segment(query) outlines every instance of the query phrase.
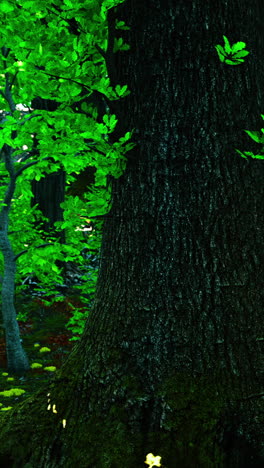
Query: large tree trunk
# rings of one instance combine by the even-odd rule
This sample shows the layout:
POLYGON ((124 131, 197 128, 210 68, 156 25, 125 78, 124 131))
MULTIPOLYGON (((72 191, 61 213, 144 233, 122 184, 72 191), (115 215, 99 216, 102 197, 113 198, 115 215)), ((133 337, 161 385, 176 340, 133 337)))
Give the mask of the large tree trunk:
MULTIPOLYGON (((235 155, 234 148, 254 150, 254 145, 242 134, 242 129, 257 129, 260 122, 260 98, 264 83, 262 59, 264 50, 263 31, 256 18, 260 18, 260 0, 249 4, 244 0, 220 1, 216 12, 214 2, 193 1, 127 1, 116 9, 118 19, 124 19, 132 29, 126 34, 132 50, 116 57, 119 84, 128 84, 132 93, 117 110, 120 124, 115 135, 136 126, 139 146, 130 152, 126 173, 113 184, 113 207, 105 222, 96 300, 82 338, 50 386, 1 419, 1 438, 0 463, 11 463, 11 456, 16 460, 15 466, 46 468, 79 466, 93 468, 143 467, 146 453, 162 456, 162 464, 168 468, 227 468, 260 467, 264 465, 263 384, 263 268, 264 261, 263 210, 263 161, 249 162, 235 155), (232 43, 243 40, 252 52, 241 66, 233 67, 220 63, 213 45, 220 44, 224 33, 232 43)), ((116 14, 114 9, 109 15, 111 22, 116 14)))

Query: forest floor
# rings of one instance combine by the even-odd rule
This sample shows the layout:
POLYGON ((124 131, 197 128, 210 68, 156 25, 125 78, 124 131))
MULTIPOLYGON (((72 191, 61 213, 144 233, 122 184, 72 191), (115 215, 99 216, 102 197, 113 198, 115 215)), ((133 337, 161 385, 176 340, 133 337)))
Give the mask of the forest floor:
POLYGON ((69 341, 74 336, 65 326, 72 315, 68 306, 68 302, 74 303, 77 308, 80 304, 79 298, 67 298, 66 296, 64 301, 55 303, 50 308, 42 306, 40 298, 31 298, 27 305, 30 312, 26 321, 18 321, 23 347, 26 352, 30 365, 37 363, 40 367, 32 368, 22 376, 20 376, 7 371, 7 365, 4 335, 0 335, 0 411, 5 411, 24 400, 40 389, 43 384, 49 381, 54 374, 54 371, 44 369, 55 366, 58 370, 76 343, 76 341, 69 341), (2 393, 13 389, 20 389, 25 391, 19 395, 5 395, 2 393), (49 351, 43 352, 43 348, 48 348, 49 351))

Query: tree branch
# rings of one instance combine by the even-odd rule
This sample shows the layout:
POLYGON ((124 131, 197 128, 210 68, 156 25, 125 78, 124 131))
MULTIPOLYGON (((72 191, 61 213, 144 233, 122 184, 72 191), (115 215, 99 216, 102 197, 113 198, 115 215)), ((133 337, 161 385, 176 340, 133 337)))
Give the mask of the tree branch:
MULTIPOLYGON (((15 261, 22 255, 27 252, 28 252, 28 248, 27 250, 25 250, 16 255, 13 259, 13 261, 15 261)), ((38 246, 34 247, 37 249, 37 248, 41 248, 43 247, 53 245, 50 243, 45 243, 47 244, 42 244, 38 246)))
POLYGON ((19 169, 18 170, 15 174, 15 178, 16 178, 23 172, 28 168, 41 162, 42 161, 51 159, 49 158, 51 157, 48 157, 44 158, 39 161, 35 161, 28 163, 21 168, 19 169))
POLYGON ((33 118, 38 116, 43 117, 41 114, 33 114, 35 115, 31 115, 25 119, 21 122, 18 122, 19 125, 24 125, 25 122, 32 119, 33 118))
POLYGON ((107 56, 106 52, 97 44, 94 45, 94 46, 103 57, 106 61, 107 56))

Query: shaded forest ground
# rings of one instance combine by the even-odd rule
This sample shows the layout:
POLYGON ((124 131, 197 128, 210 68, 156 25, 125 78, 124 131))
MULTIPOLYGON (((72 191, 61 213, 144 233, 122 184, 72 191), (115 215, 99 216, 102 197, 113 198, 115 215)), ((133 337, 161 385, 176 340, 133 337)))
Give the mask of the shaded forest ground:
MULTIPOLYGON (((23 298, 23 304, 20 303, 20 307, 26 307, 29 311, 27 322, 18 321, 23 345, 29 359, 31 365, 36 363, 42 366, 36 367, 31 369, 24 375, 18 376, 7 371, 6 349, 4 335, 2 329, 0 329, 0 411, 4 411, 8 408, 24 400, 36 391, 54 375, 54 371, 44 369, 55 367, 59 369, 77 341, 70 341, 74 334, 66 328, 66 324, 72 316, 72 308, 70 304, 79 307, 85 306, 76 295, 70 297, 65 297, 63 302, 58 302, 49 307, 44 306, 41 298, 33 297, 23 298), (23 390, 24 393, 11 396, 2 393, 15 388, 23 390), (42 351, 47 347, 50 351, 42 351)), ((18 307, 19 299, 16 300, 18 307)), ((75 332, 74 336, 79 336, 75 332)))

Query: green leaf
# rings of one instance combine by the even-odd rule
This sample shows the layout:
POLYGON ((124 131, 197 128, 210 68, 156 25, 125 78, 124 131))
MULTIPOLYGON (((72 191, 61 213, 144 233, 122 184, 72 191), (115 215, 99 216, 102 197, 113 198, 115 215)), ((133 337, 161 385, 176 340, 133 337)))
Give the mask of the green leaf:
POLYGON ((234 53, 246 47, 246 43, 242 42, 238 42, 234 44, 231 48, 231 52, 234 53))
POLYGON ((223 36, 225 44, 224 49, 225 47, 225 51, 227 54, 231 53, 231 48, 228 40, 226 36, 223 36))
POLYGON ((255 155, 251 152, 248 152, 246 151, 243 153, 239 150, 236 149, 236 152, 240 154, 240 156, 247 159, 247 156, 249 156, 255 159, 264 159, 264 155, 255 155))
POLYGON ((10 2, 4 1, 0 3, 0 11, 5 12, 3 13, 8 13, 14 10, 14 7, 10 2))
POLYGON ((116 22, 115 29, 128 30, 131 28, 127 26, 126 26, 124 21, 120 21, 116 20, 116 22))
MULTIPOLYGON (((70 12, 84 33, 77 37, 69 33, 67 21, 63 21, 64 15, 51 15, 46 12, 44 1, 25 0, 17 2, 23 6, 17 17, 16 0, 1 0, 0 5, 0 13, 16 11, 8 16, 7 27, 2 28, 3 42, 12 50, 6 61, 6 70, 13 76, 18 73, 11 90, 14 102, 30 106, 35 95, 62 103, 56 111, 36 110, 20 118, 19 112, 15 111, 1 128, 0 140, 15 149, 16 155, 22 152, 21 147, 26 146, 31 151, 33 145, 32 134, 36 136, 39 155, 32 155, 25 163, 38 163, 29 167, 18 176, 18 181, 10 213, 9 230, 20 233, 11 237, 15 253, 24 252, 17 260, 18 267, 16 273, 17 286, 19 291, 22 280, 33 271, 41 283, 40 289, 51 290, 55 283, 60 283, 58 270, 54 262, 58 260, 65 261, 75 259, 81 266, 83 259, 79 257, 83 246, 83 232, 78 229, 91 212, 96 216, 109 210, 111 205, 111 194, 109 190, 93 185, 88 204, 84 195, 84 200, 67 196, 63 205, 63 221, 56 223, 57 229, 65 229, 68 244, 58 246, 56 238, 35 225, 45 219, 37 207, 31 208, 32 195, 31 184, 33 180, 39 180, 45 175, 62 168, 66 174, 66 180, 70 182, 73 171, 79 172, 89 165, 96 167, 96 184, 105 185, 108 173, 117 179, 123 173, 126 163, 125 153, 133 147, 132 143, 124 144, 130 137, 130 131, 123 137, 111 144, 107 142, 107 134, 113 130, 117 122, 116 116, 107 114, 102 124, 97 122, 98 114, 95 105, 81 104, 85 113, 81 114, 70 108, 73 103, 84 99, 95 90, 108 98, 123 97, 129 93, 127 86, 117 85, 115 92, 111 87, 105 62, 94 46, 98 44, 106 52, 108 45, 107 24, 100 15, 99 3, 106 19, 106 11, 123 0, 88 0, 84 2, 77 2, 66 0, 60 5, 67 17, 70 12), (87 95, 76 98, 85 87, 87 95), (43 234, 50 245, 43 247, 43 234), (17 130, 17 137, 13 140, 12 135, 13 128, 17 130), (39 18, 44 18, 48 25, 40 23, 39 18), (45 71, 60 78, 52 79, 45 71), (35 65, 41 65, 45 70, 37 70, 35 65), (90 13, 96 5, 97 14, 90 13), (48 161, 43 159, 49 157, 48 161)), ((4 200, 4 195, 9 176, 0 160, 0 199, 4 200)), ((99 249, 101 244, 100 235, 89 234, 86 240, 89 246, 99 249)), ((120 37, 116 42, 116 46, 123 50, 130 48, 120 37)), ((23 162, 17 161, 15 165, 16 172, 23 167, 23 162)), ((130 29, 122 22, 117 22, 120 29, 130 29)), ((6 109, 7 105, 0 97, 2 109, 6 109)), ((0 268, 4 268, 3 259, 0 252, 0 268)), ((87 281, 84 291, 92 289, 87 281)))
POLYGON ((78 56, 76 52, 74 50, 72 53, 72 60, 75 61, 78 59, 78 56))
POLYGON ((234 54, 233 57, 235 58, 239 58, 247 56, 249 53, 249 52, 245 50, 246 51, 241 51, 234 54))
POLYGON ((216 45, 215 47, 217 51, 219 58, 221 62, 224 62, 225 56, 226 58, 226 53, 221 45, 216 45))
POLYGON ((238 65, 242 63, 243 62, 245 61, 241 59, 241 60, 238 59, 237 61, 233 61, 233 60, 226 59, 225 62, 226 64, 233 65, 238 65))
POLYGON ((244 130, 252 139, 258 143, 264 143, 264 135, 261 135, 261 133, 257 131, 252 131, 244 130))
POLYGON ((23 4, 23 8, 28 9, 34 8, 34 3, 36 3, 32 0, 27 0, 29 1, 24 1, 23 4))
POLYGON ((257 159, 264 159, 264 155, 262 155, 256 154, 258 155, 253 155, 250 157, 257 159))
POLYGON ((123 96, 125 93, 127 89, 127 85, 126 85, 122 87, 119 85, 118 84, 115 88, 115 90, 118 96, 123 96))
POLYGON ((71 0, 64 0, 64 2, 69 8, 69 9, 73 8, 73 4, 71 0))
MULTIPOLYGON (((247 159, 247 158, 244 153, 243 154, 240 150, 236 149, 235 151, 242 157, 246 159, 247 159)), ((253 153, 248 152, 244 152, 248 155, 251 156, 253 153)))
POLYGON ((256 154, 258 155, 251 154, 250 156, 255 159, 264 159, 264 155, 256 154))
POLYGON ((110 116, 106 114, 103 117, 103 121, 111 131, 113 131, 118 121, 116 118, 115 114, 110 116))

